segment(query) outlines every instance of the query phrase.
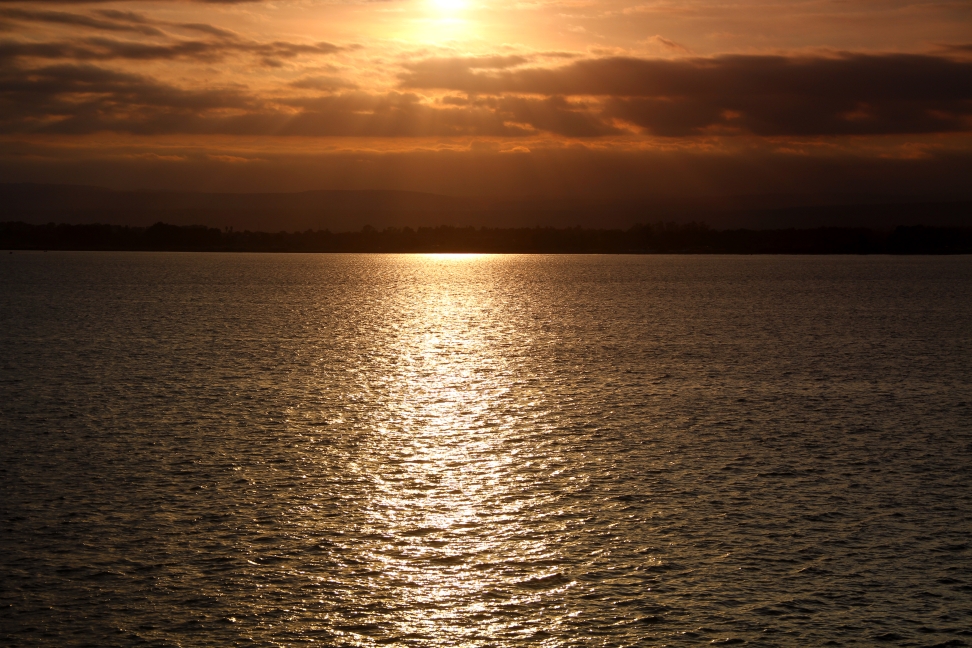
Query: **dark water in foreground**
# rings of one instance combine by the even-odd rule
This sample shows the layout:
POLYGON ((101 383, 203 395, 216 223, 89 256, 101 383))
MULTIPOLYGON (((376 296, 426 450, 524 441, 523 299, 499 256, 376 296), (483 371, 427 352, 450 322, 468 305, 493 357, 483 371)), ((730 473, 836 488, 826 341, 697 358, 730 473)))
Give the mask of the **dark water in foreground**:
POLYGON ((0 637, 2 645, 140 645, 678 646, 728 642, 761 645, 972 645, 972 258, 780 257, 483 257, 79 253, 19 253, 0 257, 0 637))

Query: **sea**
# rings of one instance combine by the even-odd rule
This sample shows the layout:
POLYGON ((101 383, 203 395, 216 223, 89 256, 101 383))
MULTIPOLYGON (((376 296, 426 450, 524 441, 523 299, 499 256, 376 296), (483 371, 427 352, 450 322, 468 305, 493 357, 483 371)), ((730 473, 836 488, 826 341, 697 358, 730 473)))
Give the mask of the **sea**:
POLYGON ((972 646, 972 257, 806 256, 388 255, 72 252, 18 252, 0 254, 0 644, 7 646, 261 646, 582 647, 739 645, 762 646, 972 646))

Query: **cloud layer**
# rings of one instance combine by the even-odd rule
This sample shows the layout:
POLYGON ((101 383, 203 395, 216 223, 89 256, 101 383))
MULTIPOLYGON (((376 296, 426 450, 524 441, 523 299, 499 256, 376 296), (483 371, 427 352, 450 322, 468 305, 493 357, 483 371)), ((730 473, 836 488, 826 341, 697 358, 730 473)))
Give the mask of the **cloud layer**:
POLYGON ((656 135, 676 137, 701 134, 742 132, 759 135, 790 136, 950 132, 968 129, 972 123, 972 62, 928 55, 887 54, 883 55, 845 54, 831 57, 733 56, 671 60, 612 58, 580 60, 558 68, 495 69, 486 71, 459 59, 434 59, 412 64, 401 78, 403 87, 418 89, 440 89, 490 95, 511 93, 552 96, 595 96, 603 99, 600 119, 618 118, 656 135))
MULTIPOLYGON (((750 146, 770 160, 775 154, 813 157, 826 148, 850 161, 863 158, 932 159, 944 149, 965 151, 972 125, 972 45, 941 43, 910 51, 764 48, 775 53, 698 54, 698 43, 655 27, 637 32, 639 47, 613 46, 621 37, 584 36, 604 42, 586 47, 507 45, 482 38, 470 49, 450 32, 434 43, 438 30, 462 29, 461 24, 422 14, 419 5, 344 4, 334 15, 371 15, 394 27, 384 39, 348 23, 329 31, 325 3, 248 0, 173 0, 155 3, 118 0, 0 1, 0 153, 13 160, 22 144, 70 140, 92 155, 108 141, 180 139, 186 150, 206 149, 205 166, 254 166, 252 156, 225 143, 234 139, 286 141, 294 149, 325 146, 368 153, 461 150, 515 167, 525 157, 555 165, 577 150, 627 153, 642 150, 691 150, 696 168, 707 155, 738 161, 750 146), (417 30, 410 42, 406 28, 417 30)), ((621 0, 611 0, 595 20, 640 20, 621 0)), ((167 153, 145 143, 145 158, 181 165, 192 156, 167 153)), ((584 33, 561 24, 562 42, 597 32, 593 17, 584 33)), ((655 3, 650 16, 680 16, 678 7, 655 3)), ((542 5, 528 11, 566 12, 570 7, 542 5)), ((624 173, 637 180, 640 161, 624 167, 624 173)), ((298 159, 278 151, 280 160, 298 159)), ((595 9, 585 5, 575 16, 595 9)))
POLYGON ((264 82, 255 87, 249 78, 229 75, 201 84, 185 80, 205 65, 257 63, 258 68, 318 69, 332 56, 355 51, 357 45, 275 39, 259 40, 209 23, 157 19, 136 11, 118 9, 56 10, 21 4, 0 7, 0 18, 18 26, 0 40, 0 132, 83 134, 103 132, 376 137, 521 136, 544 134, 581 139, 648 136, 668 138, 732 136, 808 137, 952 133, 972 127, 972 64, 961 45, 937 54, 733 55, 663 59, 628 57, 576 57, 570 60, 525 54, 436 57, 401 60, 390 84, 362 88, 355 80, 332 72, 264 82), (136 67, 143 62, 167 66, 150 73, 136 67))
POLYGON ((302 80, 260 91, 234 86, 205 89, 179 86, 147 75, 110 69, 96 64, 107 59, 165 60, 187 57, 209 60, 226 54, 226 50, 255 52, 262 56, 326 55, 341 49, 333 45, 210 43, 183 42, 178 45, 159 46, 90 39, 83 45, 0 43, 0 131, 86 134, 105 131, 149 134, 180 133, 316 136, 424 137, 469 135, 518 136, 547 133, 574 138, 643 134, 666 137, 753 135, 793 137, 946 133, 968 130, 972 124, 972 62, 928 55, 846 55, 830 58, 739 56, 669 61, 626 58, 587 59, 552 68, 535 67, 507 69, 518 61, 485 62, 459 59, 432 59, 410 64, 401 74, 401 89, 378 92, 351 91, 342 79, 302 80), (26 59, 56 63, 28 64, 26 59))

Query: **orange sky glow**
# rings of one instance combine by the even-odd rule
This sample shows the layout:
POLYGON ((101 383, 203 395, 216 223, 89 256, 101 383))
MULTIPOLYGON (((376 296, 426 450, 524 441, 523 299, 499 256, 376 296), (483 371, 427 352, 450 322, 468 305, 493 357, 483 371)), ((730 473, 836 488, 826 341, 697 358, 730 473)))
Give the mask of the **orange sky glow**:
POLYGON ((732 193, 891 191, 937 196, 961 195, 972 155, 972 3, 898 0, 800 1, 628 0, 387 0, 360 2, 305 0, 243 1, 0 1, 0 170, 8 181, 85 183, 120 188, 182 188, 215 191, 283 191, 329 188, 391 188, 473 195, 639 195, 669 192, 732 193))

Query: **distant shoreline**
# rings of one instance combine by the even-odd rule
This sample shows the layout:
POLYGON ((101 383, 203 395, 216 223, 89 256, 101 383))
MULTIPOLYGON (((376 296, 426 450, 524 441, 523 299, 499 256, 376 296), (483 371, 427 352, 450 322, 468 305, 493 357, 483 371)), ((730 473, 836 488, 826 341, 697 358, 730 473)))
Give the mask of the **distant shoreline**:
POLYGON ((210 252, 274 252, 467 253, 622 254, 972 254, 972 227, 899 226, 889 230, 854 227, 828 227, 761 230, 747 229, 715 230, 702 223, 659 223, 622 229, 558 228, 547 227, 521 228, 428 227, 375 229, 367 226, 358 231, 253 232, 198 226, 180 226, 161 223, 146 227, 94 224, 31 224, 20 222, 0 222, 0 251, 50 250, 55 251, 187 251, 210 252))

